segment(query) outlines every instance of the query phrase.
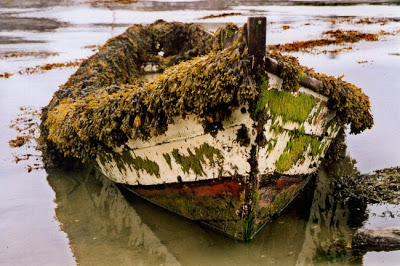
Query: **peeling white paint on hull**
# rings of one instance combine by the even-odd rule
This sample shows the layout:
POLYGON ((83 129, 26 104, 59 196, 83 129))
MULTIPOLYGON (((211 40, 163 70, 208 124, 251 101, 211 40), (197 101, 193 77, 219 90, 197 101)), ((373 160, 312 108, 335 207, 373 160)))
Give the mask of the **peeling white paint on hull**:
MULTIPOLYGON (((267 144, 263 147, 256 143, 256 122, 252 119, 247 106, 243 106, 233 111, 231 118, 223 123, 223 129, 214 137, 209 134, 205 134, 202 126, 198 123, 193 115, 183 118, 176 118, 175 123, 170 125, 165 135, 154 137, 148 141, 132 140, 122 147, 115 148, 113 153, 100 155, 96 160, 101 171, 112 180, 119 183, 131 185, 155 185, 216 179, 220 177, 237 176, 245 176, 250 174, 251 168, 249 163, 251 147, 255 146, 259 173, 263 175, 271 174, 275 172, 287 175, 305 175, 315 172, 327 150, 331 141, 340 129, 333 121, 335 114, 326 107, 328 98, 303 87, 297 93, 316 99, 316 103, 305 122, 301 124, 294 122, 284 122, 280 116, 275 119, 270 119, 263 125, 263 133, 267 144), (292 152, 288 146, 290 142, 295 142, 299 136, 307 136, 307 141, 314 139, 314 143, 309 143, 294 162, 289 169, 280 170, 276 165, 292 152), (247 145, 241 145, 238 133, 241 128, 247 129, 249 141, 247 145)), ((269 74, 269 89, 279 89, 283 81, 273 74, 269 74)), ((267 103, 266 108, 269 114, 274 111, 269 109, 267 103)))

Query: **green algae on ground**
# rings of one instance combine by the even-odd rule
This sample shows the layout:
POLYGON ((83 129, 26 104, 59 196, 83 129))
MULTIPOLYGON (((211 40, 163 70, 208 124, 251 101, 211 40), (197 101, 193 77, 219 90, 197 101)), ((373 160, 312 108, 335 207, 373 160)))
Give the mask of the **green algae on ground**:
POLYGON ((204 170, 202 165, 207 163, 207 165, 213 166, 218 165, 222 172, 222 165, 224 158, 221 153, 221 151, 211 146, 207 143, 203 143, 200 147, 194 147, 195 152, 193 153, 188 147, 187 151, 189 155, 182 155, 178 149, 173 149, 172 154, 173 158, 175 159, 176 163, 180 165, 183 172, 189 174, 191 169, 196 175, 200 176, 205 174, 204 170), (208 162, 205 161, 205 158, 208 159, 208 162), (215 155, 216 159, 213 159, 215 155))

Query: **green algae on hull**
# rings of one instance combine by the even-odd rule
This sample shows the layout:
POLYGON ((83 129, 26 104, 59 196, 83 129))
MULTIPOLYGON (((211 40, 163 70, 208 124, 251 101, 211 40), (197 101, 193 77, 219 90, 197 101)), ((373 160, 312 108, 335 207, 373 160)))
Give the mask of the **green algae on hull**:
POLYGON ((171 157, 168 153, 163 153, 163 156, 171 170, 172 170, 171 157))
POLYGON ((225 233, 238 239, 244 240, 244 223, 245 217, 240 216, 240 212, 244 197, 244 192, 243 188, 240 184, 238 176, 238 180, 230 178, 224 178, 217 180, 204 181, 187 184, 178 183, 159 186, 128 186, 128 189, 152 202, 169 210, 190 219, 202 222, 206 225, 225 233))
POLYGON ((308 180, 306 178, 301 184, 297 185, 293 185, 286 188, 282 190, 276 194, 271 202, 257 208, 257 216, 260 221, 259 221, 258 225, 261 226, 270 219, 274 216, 278 214, 293 200, 296 195, 306 184, 308 180))
POLYGON ((122 151, 121 153, 115 152, 109 153, 104 153, 98 157, 101 163, 104 164, 105 161, 111 162, 115 162, 118 169, 122 172, 126 173, 128 167, 135 170, 138 176, 140 177, 140 171, 145 172, 150 175, 160 178, 160 167, 156 162, 149 159, 147 157, 143 158, 141 156, 137 156, 130 151, 122 151))
POLYGON ((217 164, 219 168, 219 172, 221 172, 224 159, 221 153, 221 151, 211 146, 207 143, 203 143, 200 147, 194 147, 194 154, 188 147, 187 151, 189 155, 184 155, 180 153, 178 149, 173 149, 172 155, 175 160, 177 164, 179 164, 184 173, 189 174, 191 169, 196 175, 200 176, 205 174, 204 170, 202 165, 207 163, 211 167, 215 167, 217 164), (205 158, 209 160, 206 162, 205 158))
POLYGON ((244 234, 244 240, 247 241, 251 239, 252 239, 256 232, 256 226, 257 224, 255 220, 256 220, 256 214, 257 216, 256 210, 258 205, 259 199, 258 189, 254 189, 251 195, 251 203, 252 207, 250 213, 245 217, 244 222, 244 234))
POLYGON ((310 114, 311 111, 314 107, 317 101, 315 97, 302 93, 295 97, 292 93, 286 91, 274 89, 270 89, 262 93, 263 103, 267 104, 267 109, 270 110, 273 120, 278 119, 276 118, 281 117, 283 123, 290 122, 295 122, 300 124, 304 123, 310 114))
POLYGON ((132 159, 132 165, 137 172, 140 170, 144 171, 151 175, 155 175, 156 177, 160 178, 160 170, 159 165, 155 162, 151 160, 150 160, 146 157, 145 159, 141 158, 143 157, 137 156, 132 159))
POLYGON ((311 120, 310 124, 313 123, 315 125, 317 122, 320 114, 325 105, 322 103, 321 102, 316 112, 313 116, 311 120))
POLYGON ((310 145, 311 147, 311 156, 317 156, 320 152, 321 148, 323 148, 320 141, 315 137, 308 135, 301 135, 297 136, 293 136, 289 141, 283 152, 276 162, 275 165, 278 172, 282 173, 290 169, 292 166, 294 164, 301 159, 306 155, 305 153, 310 145))

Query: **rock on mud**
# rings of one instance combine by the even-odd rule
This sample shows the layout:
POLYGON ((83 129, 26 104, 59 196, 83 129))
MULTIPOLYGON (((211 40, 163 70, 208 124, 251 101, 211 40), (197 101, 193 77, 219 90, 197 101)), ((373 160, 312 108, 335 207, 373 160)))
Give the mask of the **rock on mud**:
POLYGON ((374 229, 368 229, 362 228, 358 229, 353 238, 352 243, 352 247, 365 248, 371 250, 393 250, 400 249, 400 227, 392 227, 394 228, 374 229))

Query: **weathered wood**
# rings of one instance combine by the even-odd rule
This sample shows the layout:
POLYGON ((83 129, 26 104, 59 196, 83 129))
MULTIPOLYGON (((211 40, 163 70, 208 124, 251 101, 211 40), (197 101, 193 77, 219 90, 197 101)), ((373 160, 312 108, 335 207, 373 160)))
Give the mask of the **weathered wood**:
POLYGON ((278 76, 279 76, 282 70, 279 66, 278 61, 270 57, 266 56, 265 55, 264 62, 264 66, 265 70, 269 72, 278 76))
MULTIPOLYGON (((299 82, 301 86, 308 88, 314 91, 319 91, 322 87, 323 86, 322 82, 316 79, 306 75, 304 75, 300 80, 299 82)), ((282 68, 281 68, 276 60, 268 56, 264 56, 264 66, 265 70, 269 72, 278 76, 282 75, 281 74, 282 68)))
POLYGON ((247 23, 247 35, 248 49, 249 55, 254 56, 253 68, 261 63, 265 55, 266 49, 266 17, 249 17, 247 23))
POLYGON ((299 84, 307 88, 311 89, 315 91, 319 91, 323 87, 323 83, 321 81, 306 75, 305 75, 300 79, 299 84))
MULTIPOLYGON (((247 38, 248 44, 249 54, 254 56, 253 68, 264 61, 264 69, 269 72, 280 77, 282 69, 274 58, 266 56, 266 30, 260 30, 262 29, 266 29, 266 17, 249 17, 248 20, 246 29, 247 31, 247 38)), ((316 79, 306 75, 304 75, 299 81, 300 85, 304 87, 308 88, 314 91, 319 91, 323 86, 322 82, 316 79)), ((224 28, 220 34, 221 41, 222 47, 220 47, 224 49, 232 45, 234 41, 238 39, 238 33, 237 31, 232 34, 228 34, 224 28)))

